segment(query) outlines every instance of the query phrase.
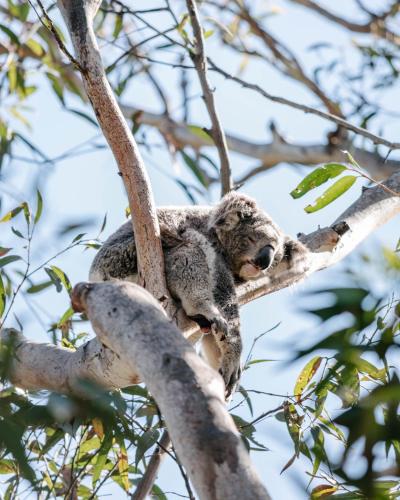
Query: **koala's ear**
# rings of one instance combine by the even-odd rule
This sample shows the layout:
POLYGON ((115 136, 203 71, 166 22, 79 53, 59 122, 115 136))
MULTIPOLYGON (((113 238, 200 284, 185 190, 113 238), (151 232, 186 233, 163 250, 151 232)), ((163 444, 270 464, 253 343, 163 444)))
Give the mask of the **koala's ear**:
POLYGON ((235 211, 225 213, 215 220, 215 225, 216 229, 222 230, 225 231, 229 231, 231 230, 239 223, 240 219, 239 212, 235 211))
POLYGON ((232 230, 242 220, 250 219, 254 215, 257 210, 257 206, 255 201, 245 195, 235 192, 231 192, 222 199, 219 206, 216 208, 214 216, 211 223, 217 230, 226 231, 232 230))

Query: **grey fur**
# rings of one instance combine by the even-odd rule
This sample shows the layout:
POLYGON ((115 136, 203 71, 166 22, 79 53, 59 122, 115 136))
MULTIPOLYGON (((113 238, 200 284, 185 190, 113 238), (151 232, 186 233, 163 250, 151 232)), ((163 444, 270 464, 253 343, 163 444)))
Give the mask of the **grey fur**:
MULTIPOLYGON (((231 192, 214 207, 164 207, 157 210, 164 250, 167 283, 172 296, 180 302, 187 315, 195 320, 206 330, 210 328, 212 335, 204 335, 202 346, 209 363, 221 373, 224 379, 228 396, 232 393, 240 377, 240 355, 242 350, 238 302, 235 289, 235 281, 242 281, 258 277, 263 271, 260 266, 265 270, 283 259, 287 250, 294 251, 302 246, 286 236, 267 214, 258 208, 254 200, 242 194, 231 192)), ((125 279, 134 280, 137 272, 136 252, 132 224, 128 221, 109 237, 97 254, 91 266, 89 277, 91 281, 102 281, 112 279, 125 279)))

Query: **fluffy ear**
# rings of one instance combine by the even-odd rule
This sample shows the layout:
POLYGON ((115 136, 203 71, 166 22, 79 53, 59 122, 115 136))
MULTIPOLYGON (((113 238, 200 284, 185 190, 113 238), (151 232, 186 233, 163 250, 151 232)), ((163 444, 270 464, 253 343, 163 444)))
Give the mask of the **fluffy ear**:
POLYGON ((242 220, 251 218, 255 213, 257 209, 256 202, 251 198, 236 192, 231 192, 222 198, 219 204, 215 208, 210 219, 210 227, 223 231, 230 231, 242 220))

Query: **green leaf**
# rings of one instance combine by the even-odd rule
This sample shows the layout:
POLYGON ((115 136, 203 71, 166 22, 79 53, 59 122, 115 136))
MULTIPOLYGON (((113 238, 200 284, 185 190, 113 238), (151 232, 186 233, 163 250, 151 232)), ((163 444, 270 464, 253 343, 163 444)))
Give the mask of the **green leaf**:
POLYGON ((181 150, 180 151, 180 152, 186 164, 190 169, 199 181, 203 187, 208 187, 208 183, 207 179, 206 179, 203 171, 199 167, 195 160, 190 157, 185 151, 181 150))
POLYGON ((382 252, 388 267, 396 271, 400 271, 400 257, 397 253, 386 247, 383 247, 382 252))
POLYGON ((109 432, 104 438, 98 454, 97 456, 97 460, 93 468, 92 477, 92 482, 93 488, 98 481, 106 463, 108 454, 110 449, 112 445, 112 436, 109 432))
POLYGON ((9 38, 11 42, 18 46, 20 45, 18 36, 13 33, 8 27, 2 24, 0 24, 0 30, 4 32, 9 38))
POLYGON ((45 50, 43 48, 37 41, 33 39, 30 39, 26 42, 25 43, 26 45, 36 56, 41 57, 45 54, 45 50))
POLYGON ((344 165, 336 163, 329 163, 325 165, 316 169, 304 178, 300 183, 290 194, 294 199, 300 198, 305 194, 316 187, 321 185, 331 179, 339 175, 348 168, 344 165))
POLYGON ((4 286, 1 274, 0 275, 0 318, 3 314, 5 309, 6 301, 6 295, 4 286))
POLYGON ((379 369, 377 368, 372 364, 366 360, 362 358, 358 358, 354 363, 355 363, 357 367, 360 372, 368 374, 372 379, 384 381, 386 380, 386 370, 385 368, 379 369))
POLYGON ((26 202, 23 202, 22 204, 13 209, 0 219, 0 223, 9 221, 21 212, 26 204, 26 202))
POLYGON ((113 38, 116 39, 119 35, 122 29, 123 25, 123 16, 119 14, 120 15, 116 15, 115 19, 115 23, 113 33, 113 38))
POLYGON ((2 257, 8 253, 12 248, 2 247, 0 247, 0 257, 2 257))
POLYGON ((315 201, 313 205, 309 205, 304 209, 308 213, 312 213, 317 211, 325 207, 346 192, 353 185, 357 178, 357 177, 352 175, 348 175, 341 178, 337 181, 331 186, 315 201))
POLYGON ((47 288, 53 284, 53 281, 48 281, 29 287, 26 291, 31 294, 37 293, 47 288))
POLYGON ((68 293, 72 290, 72 286, 66 274, 59 268, 53 265, 52 267, 51 265, 51 269, 54 274, 58 279, 64 286, 68 293))
POLYGON ((209 133, 203 128, 199 126, 195 125, 188 125, 187 127, 189 131, 206 142, 211 145, 213 144, 213 140, 209 133))
POLYGON ((0 259, 0 268, 1 268, 9 264, 10 263, 20 260, 21 260, 21 257, 16 255, 12 255, 1 258, 0 259))
MULTIPOLYGON (((322 498, 329 497, 329 498, 338 490, 338 486, 337 485, 327 484, 317 485, 312 491, 311 494, 311 500, 314 500, 322 498)), ((348 497, 354 499, 360 497, 352 495, 354 496, 348 497)), ((331 498, 338 498, 335 496, 331 498)))
POLYGON ((317 371, 321 363, 322 359, 320 356, 316 356, 309 361, 305 366, 299 375, 296 381, 294 389, 294 393, 298 401, 300 401, 303 392, 306 387, 314 375, 317 371))
POLYGON ((137 442, 137 446, 135 458, 135 465, 137 466, 139 462, 143 457, 146 452, 158 441, 160 434, 158 430, 154 429, 150 429, 146 431, 140 436, 138 436, 137 442))
POLYGON ((37 206, 36 213, 34 219, 34 223, 36 224, 39 220, 41 216, 43 207, 43 200, 40 192, 37 189, 37 206))

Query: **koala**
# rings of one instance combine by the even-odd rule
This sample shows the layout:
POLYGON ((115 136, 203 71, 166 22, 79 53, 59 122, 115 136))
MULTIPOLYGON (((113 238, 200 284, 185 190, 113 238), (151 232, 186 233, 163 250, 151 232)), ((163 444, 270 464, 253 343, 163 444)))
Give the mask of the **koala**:
MULTIPOLYGON (((227 399, 232 394, 239 380, 241 372, 240 360, 242 348, 238 300, 235 288, 236 283, 255 279, 285 258, 289 259, 294 248, 302 246, 285 235, 266 213, 259 208, 254 200, 243 194, 233 191, 223 197, 215 207, 203 206, 181 207, 162 207, 157 210, 164 252, 167 285, 173 298, 179 302, 187 315, 199 325, 204 335, 202 339, 202 350, 210 365, 220 372, 225 382, 227 399)), ((128 221, 109 237, 94 258, 89 275, 91 282, 118 279, 137 281, 137 260, 132 223, 128 221)))

